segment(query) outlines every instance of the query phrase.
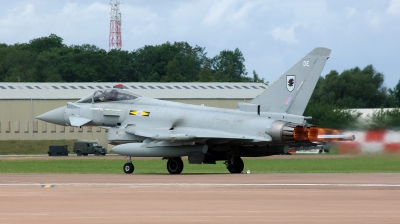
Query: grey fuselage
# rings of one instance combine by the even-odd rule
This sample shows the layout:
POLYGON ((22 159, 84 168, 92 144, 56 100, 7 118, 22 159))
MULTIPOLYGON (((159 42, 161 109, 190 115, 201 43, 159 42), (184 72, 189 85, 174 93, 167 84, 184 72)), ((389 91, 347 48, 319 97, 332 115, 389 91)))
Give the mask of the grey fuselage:
POLYGON ((108 128, 108 139, 109 143, 115 145, 133 142, 141 142, 147 139, 155 137, 150 135, 140 134, 136 135, 135 132, 129 132, 128 129, 141 130, 149 130, 164 133, 167 135, 180 134, 185 134, 188 128, 190 128, 190 133, 197 135, 195 139, 182 140, 183 143, 188 142, 191 144, 206 144, 210 147, 227 145, 228 146, 246 146, 256 145, 263 146, 286 145, 282 138, 282 128, 286 122, 295 123, 299 125, 304 125, 304 117, 300 116, 281 113, 262 112, 258 115, 257 111, 252 112, 248 112, 232 109, 226 109, 179 103, 144 97, 139 97, 133 100, 128 100, 91 103, 74 103, 77 107, 66 106, 64 116, 64 125, 71 125, 68 118, 75 117, 85 118, 92 121, 82 126, 100 126, 108 128), (213 138, 203 137, 205 133, 212 133, 213 138), (131 111, 140 111, 140 114, 133 115, 131 111))

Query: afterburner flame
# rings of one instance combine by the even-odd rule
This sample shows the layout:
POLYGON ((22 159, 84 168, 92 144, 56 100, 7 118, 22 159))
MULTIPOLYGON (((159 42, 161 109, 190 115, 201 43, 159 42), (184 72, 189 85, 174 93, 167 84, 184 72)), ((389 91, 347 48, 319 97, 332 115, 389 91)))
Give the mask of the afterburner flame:
POLYGON ((293 136, 295 141, 303 141, 308 139, 306 137, 308 136, 304 136, 304 128, 300 126, 298 126, 294 129, 293 134, 293 136))
POLYGON ((332 141, 353 141, 355 138, 354 134, 350 133, 346 131, 338 130, 334 129, 318 128, 318 139, 317 141, 329 142, 332 141))
POLYGON ((305 128, 301 126, 298 126, 294 129, 293 134, 294 140, 298 142, 302 141, 319 142, 343 141, 353 141, 354 139, 354 135, 350 133, 344 131, 333 129, 322 128, 318 128, 314 126, 308 127, 305 128))

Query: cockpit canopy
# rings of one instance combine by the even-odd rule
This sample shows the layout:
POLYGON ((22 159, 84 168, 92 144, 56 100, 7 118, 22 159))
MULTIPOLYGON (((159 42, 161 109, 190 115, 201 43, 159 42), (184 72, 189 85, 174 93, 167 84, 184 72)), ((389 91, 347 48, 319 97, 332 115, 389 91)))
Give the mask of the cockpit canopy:
POLYGON ((85 97, 81 98, 77 103, 98 103, 103 102, 118 101, 129 100, 133 100, 141 96, 137 94, 132 93, 126 90, 113 88, 113 89, 98 90, 85 97))

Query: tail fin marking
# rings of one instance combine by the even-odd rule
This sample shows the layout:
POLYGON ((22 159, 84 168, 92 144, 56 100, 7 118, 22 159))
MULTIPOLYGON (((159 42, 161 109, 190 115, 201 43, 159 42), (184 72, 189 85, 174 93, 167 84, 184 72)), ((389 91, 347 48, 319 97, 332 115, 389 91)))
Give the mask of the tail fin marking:
POLYGON ((274 82, 271 86, 262 93, 253 99, 250 103, 252 104, 268 106, 270 112, 279 112, 300 115, 302 115, 307 105, 321 73, 330 54, 331 50, 326 48, 319 47, 314 49, 274 82))

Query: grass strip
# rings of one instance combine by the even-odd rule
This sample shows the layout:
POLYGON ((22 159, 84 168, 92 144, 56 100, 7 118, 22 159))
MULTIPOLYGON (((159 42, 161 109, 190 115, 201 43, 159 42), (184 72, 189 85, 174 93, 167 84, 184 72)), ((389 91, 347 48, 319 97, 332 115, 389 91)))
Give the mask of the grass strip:
POLYGON ((0 155, 11 155, 15 154, 20 155, 25 155, 46 154, 49 150, 49 146, 54 145, 67 145, 68 147, 69 152, 72 153, 73 149, 74 141, 77 141, 75 140, 2 140, 4 141, 0 141, 0 155))
MULTIPOLYGON (((252 174, 257 173, 400 173, 400 157, 368 157, 362 156, 352 158, 318 158, 320 159, 295 157, 282 159, 248 158, 243 159, 245 164, 244 171, 250 170, 252 174)), ((54 159, 49 158, 43 159, 4 159, 0 160, 0 173, 58 173, 71 174, 75 173, 90 174, 119 174, 123 173, 122 167, 125 162, 124 158, 118 159, 95 158, 73 157, 75 158, 67 157, 54 159)), ((167 174, 166 165, 167 160, 155 159, 140 159, 133 161, 135 168, 134 174, 167 174)), ((196 165, 198 164, 188 164, 188 160, 184 159, 184 168, 183 173, 229 173, 221 160, 216 165, 208 164, 196 165)))

